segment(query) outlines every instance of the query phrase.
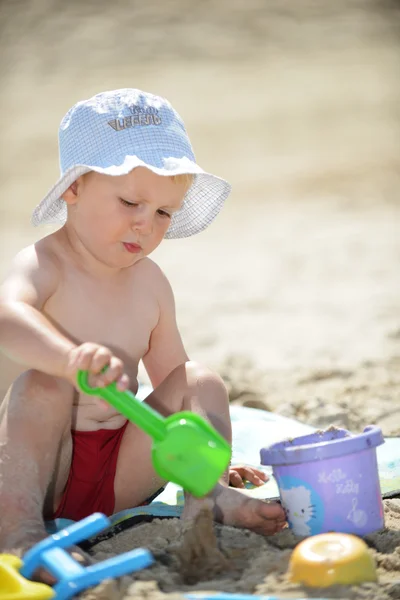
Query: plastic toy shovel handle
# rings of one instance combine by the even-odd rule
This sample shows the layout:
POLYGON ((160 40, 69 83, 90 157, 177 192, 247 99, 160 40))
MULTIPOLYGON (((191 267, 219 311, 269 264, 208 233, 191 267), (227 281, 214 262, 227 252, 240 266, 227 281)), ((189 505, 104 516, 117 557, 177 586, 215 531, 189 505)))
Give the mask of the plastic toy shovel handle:
POLYGON ((101 397, 113 406, 130 421, 134 423, 155 440, 160 441, 164 439, 166 435, 165 419, 156 411, 144 403, 140 401, 129 391, 121 391, 117 389, 115 382, 103 388, 95 388, 90 386, 88 382, 88 371, 78 371, 77 380, 79 387, 84 393, 101 397))

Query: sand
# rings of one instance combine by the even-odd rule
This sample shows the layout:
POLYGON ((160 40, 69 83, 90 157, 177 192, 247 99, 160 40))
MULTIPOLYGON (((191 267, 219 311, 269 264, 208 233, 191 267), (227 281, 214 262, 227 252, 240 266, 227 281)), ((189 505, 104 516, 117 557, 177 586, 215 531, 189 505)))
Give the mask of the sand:
POLYGON ((387 500, 385 504, 386 530, 366 537, 366 541, 377 565, 378 582, 352 586, 332 586, 328 589, 311 588, 291 583, 287 574, 291 551, 300 540, 287 529, 269 538, 235 528, 212 525, 206 513, 200 514, 196 522, 189 527, 177 519, 156 521, 136 526, 132 530, 118 534, 115 539, 99 543, 93 550, 95 558, 101 560, 136 547, 145 547, 152 551, 155 559, 154 565, 136 574, 135 578, 125 577, 119 582, 105 582, 102 587, 84 595, 85 600, 95 600, 108 598, 130 600, 134 598, 161 598, 167 596, 199 591, 242 593, 261 595, 279 595, 283 598, 296 598, 301 597, 318 598, 322 597, 361 600, 386 600, 400 597, 400 500, 387 500))
MULTIPOLYGON (((397 3, 366 0, 339 0, 334 3, 299 0, 205 0, 201 2, 120 0, 112 3, 45 0, 2 0, 0 7, 0 119, 2 155, 0 166, 0 276, 17 250, 52 229, 34 230, 29 223, 30 212, 58 176, 56 131, 62 116, 74 102, 102 90, 126 86, 140 87, 167 96, 184 116, 201 166, 228 179, 233 187, 232 196, 213 226, 196 238, 163 243, 153 256, 169 277, 175 291, 178 320, 189 356, 219 370, 227 384, 232 402, 276 411, 319 427, 339 424, 357 432, 370 423, 378 423, 386 435, 400 435, 400 281, 398 267, 400 254, 399 159, 400 154, 399 13, 397 3)), ((288 531, 268 539, 227 527, 215 526, 217 571, 204 580, 201 553, 197 559, 199 582, 188 584, 178 556, 182 525, 176 520, 148 523, 96 547, 97 559, 143 544, 156 552, 156 565, 140 574, 135 584, 124 579, 126 593, 111 582, 86 596, 90 598, 156 598, 195 589, 294 595, 299 593, 283 575, 295 540, 288 531)), ((351 590, 329 590, 330 598, 399 598, 399 501, 386 501, 386 530, 368 540, 378 560, 380 583, 361 586, 351 590)), ((14 375, 9 364, 0 357, 0 395, 4 394, 14 375)), ((319 596, 320 591, 301 590, 307 597, 319 596)))

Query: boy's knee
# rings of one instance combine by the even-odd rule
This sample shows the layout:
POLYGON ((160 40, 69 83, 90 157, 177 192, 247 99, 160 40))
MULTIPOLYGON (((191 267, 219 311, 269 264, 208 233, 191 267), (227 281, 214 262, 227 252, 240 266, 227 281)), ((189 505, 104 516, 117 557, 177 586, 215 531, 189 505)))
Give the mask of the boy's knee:
POLYGON ((34 430, 37 426, 43 427, 51 423, 51 431, 55 432, 54 426, 59 424, 61 432, 65 431, 66 436, 70 435, 73 402, 74 398, 74 389, 68 382, 35 370, 29 370, 21 374, 15 381, 11 387, 0 410, 0 422, 5 418, 15 423, 29 423, 34 430))
POLYGON ((188 385, 190 388, 199 387, 210 386, 214 388, 219 388, 226 391, 225 385, 221 377, 217 373, 200 363, 193 361, 189 361, 185 364, 185 368, 188 385))
POLYGON ((73 388, 68 382, 60 378, 52 376, 37 370, 28 370, 21 374, 14 383, 11 390, 11 396, 16 395, 27 400, 35 400, 39 399, 44 401, 48 399, 54 402, 58 399, 68 403, 69 399, 72 404, 73 396, 73 388))

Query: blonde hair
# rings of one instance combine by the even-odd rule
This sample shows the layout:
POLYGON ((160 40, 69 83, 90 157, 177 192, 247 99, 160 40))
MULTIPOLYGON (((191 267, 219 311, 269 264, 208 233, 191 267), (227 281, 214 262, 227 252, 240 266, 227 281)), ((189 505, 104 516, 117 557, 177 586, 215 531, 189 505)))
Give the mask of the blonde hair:
POLYGON ((181 183, 185 185, 186 187, 186 191, 188 191, 192 184, 194 179, 194 175, 190 173, 183 173, 185 174, 180 174, 171 176, 172 181, 179 184, 181 183))
MULTIPOLYGON (((185 174, 181 174, 170 176, 171 180, 175 183, 180 184, 184 184, 186 188, 186 192, 188 191, 192 184, 194 180, 194 175, 190 173, 183 173, 185 174)), ((81 176, 82 179, 84 179, 89 175, 93 173, 93 171, 89 171, 81 176)))

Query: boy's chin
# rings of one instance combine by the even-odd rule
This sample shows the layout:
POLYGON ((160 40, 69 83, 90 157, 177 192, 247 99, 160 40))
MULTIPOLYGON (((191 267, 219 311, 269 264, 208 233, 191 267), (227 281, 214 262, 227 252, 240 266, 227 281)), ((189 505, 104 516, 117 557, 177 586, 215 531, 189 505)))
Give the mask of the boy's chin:
MULTIPOLYGON (((97 257, 107 268, 114 269, 123 269, 132 266, 138 262, 145 256, 142 252, 138 255, 129 255, 127 252, 126 255, 113 256, 111 257, 109 256, 97 257)), ((1 600, 1 595, 0 599, 1 600)))
POLYGON ((141 260, 146 256, 144 253, 141 253, 136 255, 124 257, 124 260, 121 261, 122 264, 116 266, 126 267, 127 266, 132 266, 137 263, 141 260))

